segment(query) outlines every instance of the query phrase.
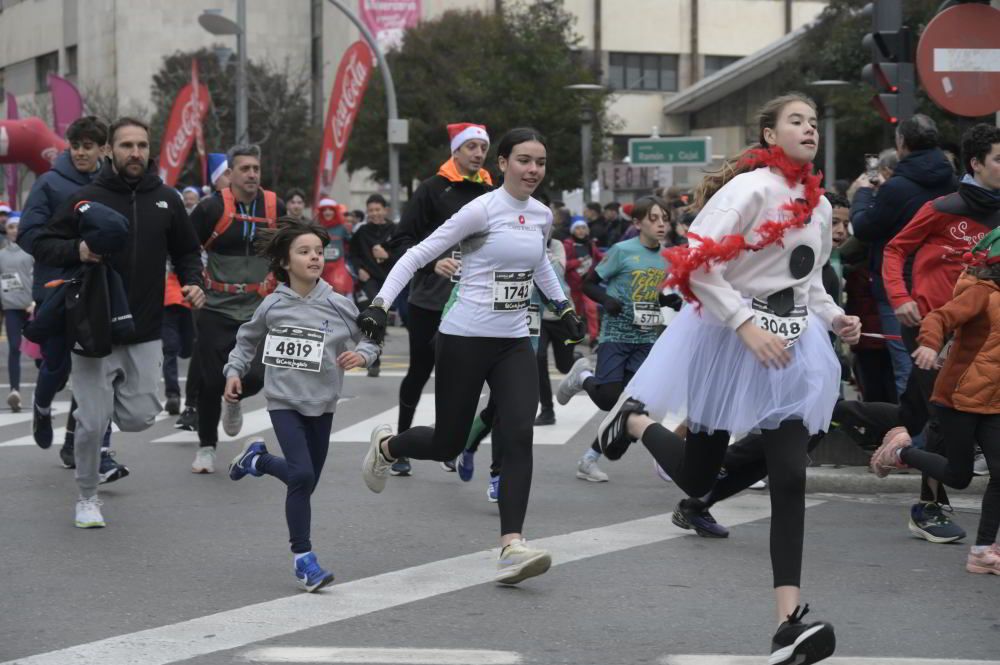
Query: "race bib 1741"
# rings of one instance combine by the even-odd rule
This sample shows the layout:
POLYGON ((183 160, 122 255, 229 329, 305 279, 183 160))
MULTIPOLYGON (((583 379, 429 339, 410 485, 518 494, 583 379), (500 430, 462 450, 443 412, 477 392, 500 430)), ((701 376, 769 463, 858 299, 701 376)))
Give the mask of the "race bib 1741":
POLYGON ((493 311, 513 311, 527 309, 533 288, 533 271, 497 271, 493 273, 494 278, 493 293, 493 311))
POLYGON ((279 326, 271 329, 266 337, 263 355, 263 364, 283 368, 316 372, 321 371, 325 338, 325 332, 316 330, 291 326, 279 326))

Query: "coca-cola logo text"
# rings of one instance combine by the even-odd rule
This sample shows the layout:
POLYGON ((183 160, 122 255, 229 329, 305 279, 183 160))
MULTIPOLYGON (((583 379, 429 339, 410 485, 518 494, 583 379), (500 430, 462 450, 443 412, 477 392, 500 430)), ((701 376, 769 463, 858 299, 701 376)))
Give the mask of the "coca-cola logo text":
POLYGON ((344 71, 345 76, 341 87, 340 97, 333 124, 333 135, 335 147, 339 150, 343 149, 346 143, 354 116, 360 103, 367 80, 369 69, 359 58, 357 51, 352 51, 344 71))
MULTIPOLYGON (((189 148, 190 144, 200 123, 201 114, 196 104, 195 99, 191 98, 185 104, 182 110, 180 125, 166 146, 166 153, 168 165, 172 168, 180 168, 182 157, 189 148)), ((207 110, 207 103, 198 104, 203 110, 207 110)))

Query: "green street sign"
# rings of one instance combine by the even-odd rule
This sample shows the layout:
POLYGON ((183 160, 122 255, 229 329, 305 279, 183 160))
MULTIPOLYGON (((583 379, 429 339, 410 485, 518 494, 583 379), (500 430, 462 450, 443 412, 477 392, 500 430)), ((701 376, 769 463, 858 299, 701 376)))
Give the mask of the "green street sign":
POLYGON ((670 137, 668 138, 639 138, 629 139, 629 151, 630 161, 633 166, 647 165, 700 166, 708 164, 711 160, 711 137, 670 137))

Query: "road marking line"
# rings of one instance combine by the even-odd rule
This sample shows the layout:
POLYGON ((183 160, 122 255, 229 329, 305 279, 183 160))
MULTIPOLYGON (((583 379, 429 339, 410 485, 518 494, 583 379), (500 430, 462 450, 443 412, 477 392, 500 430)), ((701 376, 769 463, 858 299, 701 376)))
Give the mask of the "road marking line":
MULTIPOLYGON (((1000 665, 1000 661, 990 660, 933 659, 902 657, 876 658, 862 657, 832 657, 821 662, 825 665, 1000 665)), ((762 656, 702 655, 668 655, 659 659, 660 665, 759 665, 762 661, 762 656)))
POLYGON ((441 665, 518 665, 523 661, 519 653, 506 651, 476 650, 379 648, 296 647, 274 647, 253 650, 240 656, 241 660, 270 663, 340 663, 363 664, 441 665))
MULTIPOLYGON (((24 446, 32 446, 36 445, 32 434, 19 437, 0 443, 0 448, 24 446)), ((53 429, 53 442, 55 443, 65 439, 66 431, 65 427, 62 427, 53 429)), ((170 416, 163 411, 155 417, 154 424, 163 420, 170 416)), ((112 424, 112 429, 113 433, 118 433, 121 431, 116 425, 112 424)), ((112 439, 112 447, 115 447, 116 442, 112 439)))
MULTIPOLYGON (((31 400, 25 400, 21 411, 17 413, 7 412, 0 413, 0 427, 4 427, 31 421, 33 418, 33 410, 31 400)), ((67 413, 71 402, 65 401, 58 401, 51 404, 53 414, 60 413, 67 413)))
MULTIPOLYGON (((271 422, 266 408, 249 411, 243 414, 243 425, 239 434, 234 437, 230 437, 220 430, 219 442, 228 442, 241 440, 267 430, 271 429, 271 422)), ((198 433, 193 431, 181 430, 172 434, 153 440, 154 443, 199 442, 198 433)))
MULTIPOLYGON (((373 429, 379 425, 389 423, 395 432, 398 423, 399 409, 397 405, 360 422, 342 429, 336 430, 331 433, 330 442, 367 442, 373 429)), ((434 423, 436 415, 435 410, 435 401, 433 393, 423 393, 419 401, 412 421, 414 426, 428 426, 434 423)), ((333 423, 336 427, 336 416, 333 423)))
MULTIPOLYGON (((332 586, 318 594, 298 594, 172 624, 5 662, 0 665, 66 665, 70 663, 99 663, 103 665, 165 665, 225 650, 235 649, 317 627, 493 582, 497 552, 491 549, 429 563, 332 586)), ((549 550, 556 566, 662 542, 690 534, 670 525, 670 512, 660 515, 533 540, 532 546, 549 550)), ((755 495, 741 495, 712 508, 719 522, 733 526, 765 518, 770 515, 769 498, 755 495)), ((807 499, 806 506, 813 507, 824 502, 807 499)), ((543 577, 534 583, 546 584, 543 577)))
POLYGON ((1000 72, 1000 49, 984 49, 934 48, 933 53, 933 69, 937 72, 1000 72))

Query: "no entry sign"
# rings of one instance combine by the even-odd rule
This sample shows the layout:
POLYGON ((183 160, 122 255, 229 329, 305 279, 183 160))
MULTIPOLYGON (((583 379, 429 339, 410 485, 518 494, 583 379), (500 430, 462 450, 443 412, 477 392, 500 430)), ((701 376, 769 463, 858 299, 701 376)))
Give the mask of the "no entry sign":
POLYGON ((953 7, 939 14, 930 22, 920 38, 917 54, 917 67, 921 82, 932 100, 944 109, 956 114, 969 117, 983 116, 1000 110, 1000 10, 987 5, 967 4, 953 7))

